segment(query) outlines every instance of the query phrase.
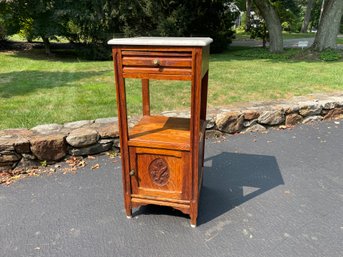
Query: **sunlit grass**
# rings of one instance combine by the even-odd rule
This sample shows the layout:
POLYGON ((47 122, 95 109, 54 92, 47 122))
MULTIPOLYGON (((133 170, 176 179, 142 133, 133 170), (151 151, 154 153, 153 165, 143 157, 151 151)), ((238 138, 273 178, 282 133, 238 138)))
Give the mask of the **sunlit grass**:
MULTIPOLYGON (((0 129, 15 127, 32 127, 38 124, 49 123, 62 123, 77 120, 116 116, 115 90, 113 75, 113 65, 111 61, 98 62, 82 61, 75 58, 68 58, 46 57, 39 52, 28 54, 5 53, 1 52, 0 60, 0 129)), ((234 48, 222 54, 212 55, 210 60, 209 91, 209 107, 215 107, 247 102, 289 98, 294 96, 320 92, 330 92, 343 91, 343 62, 337 62, 330 63, 311 61, 311 62, 291 60, 291 56, 300 50, 292 50, 280 55, 271 55, 265 50, 242 48, 234 48)), ((151 103, 153 113, 159 113, 166 110, 183 110, 189 108, 190 86, 188 82, 181 82, 151 81, 151 103)), ((130 115, 140 114, 141 110, 141 89, 139 80, 129 79, 127 83, 127 96, 130 115)))

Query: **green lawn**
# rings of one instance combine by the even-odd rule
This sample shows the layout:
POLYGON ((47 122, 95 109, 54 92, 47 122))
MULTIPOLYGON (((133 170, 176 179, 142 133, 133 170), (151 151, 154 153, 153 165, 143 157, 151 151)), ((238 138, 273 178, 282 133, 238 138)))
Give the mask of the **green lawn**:
MULTIPOLYGON (((83 61, 71 56, 60 58, 48 58, 43 55, 40 50, 34 50, 40 52, 18 53, 0 53, 0 128, 32 127, 38 124, 51 123, 61 123, 77 120, 116 116, 115 92, 113 82, 113 66, 111 61, 97 62, 83 61)), ((316 92, 328 92, 343 91, 343 62, 291 61, 288 57, 301 50, 291 50, 282 55, 272 55, 260 49, 234 48, 222 54, 211 55, 210 64, 209 95, 209 106, 213 107, 245 102, 289 98, 296 95, 304 95, 316 92)), ((173 82, 172 86, 168 83, 160 81, 153 81, 151 88, 152 109, 155 114, 164 110, 185 109, 189 107, 189 83, 179 82, 173 82)), ((128 80, 127 85, 127 93, 129 105, 129 111, 131 115, 140 113, 140 106, 141 92, 138 80, 128 80)))

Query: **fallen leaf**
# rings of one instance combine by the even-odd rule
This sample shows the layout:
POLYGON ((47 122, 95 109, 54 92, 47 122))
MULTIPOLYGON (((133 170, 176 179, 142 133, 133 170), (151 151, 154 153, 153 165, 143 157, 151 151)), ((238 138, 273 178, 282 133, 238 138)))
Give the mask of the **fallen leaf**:
POLYGON ((98 163, 94 165, 90 168, 93 170, 100 168, 100 166, 98 163))

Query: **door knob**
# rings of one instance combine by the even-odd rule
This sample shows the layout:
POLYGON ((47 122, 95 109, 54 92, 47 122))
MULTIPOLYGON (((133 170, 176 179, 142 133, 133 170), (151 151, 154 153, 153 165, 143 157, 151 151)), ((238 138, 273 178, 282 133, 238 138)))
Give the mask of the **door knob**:
POLYGON ((153 62, 154 67, 155 66, 159 66, 160 64, 160 60, 158 59, 154 59, 153 62))
POLYGON ((132 169, 129 173, 130 176, 134 176, 135 174, 135 170, 132 169))

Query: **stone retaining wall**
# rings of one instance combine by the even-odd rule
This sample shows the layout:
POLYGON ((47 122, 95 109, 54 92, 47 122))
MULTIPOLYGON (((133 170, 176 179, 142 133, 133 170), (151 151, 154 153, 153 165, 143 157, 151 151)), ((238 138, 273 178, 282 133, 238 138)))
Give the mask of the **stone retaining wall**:
MULTIPOLYGON (((111 150, 118 150, 119 143, 117 118, 103 118, 105 119, 87 120, 67 123, 63 125, 57 124, 50 124, 37 126, 31 129, 14 129, 0 130, 0 172, 14 171, 16 167, 39 166, 42 161, 48 163, 58 161, 69 155, 80 156, 92 155, 111 150)), ((232 134, 250 132, 263 132, 272 127, 278 127, 285 128, 293 126, 300 123, 308 123, 314 121, 343 119, 343 95, 327 97, 325 100, 300 101, 289 104, 284 103, 262 104, 256 104, 248 107, 231 109, 217 109, 209 110, 208 118, 208 130, 218 130, 222 132, 232 134)), ((164 112, 163 115, 172 116, 189 117, 189 112, 164 112)), ((137 119, 130 119, 131 127, 137 119)))

